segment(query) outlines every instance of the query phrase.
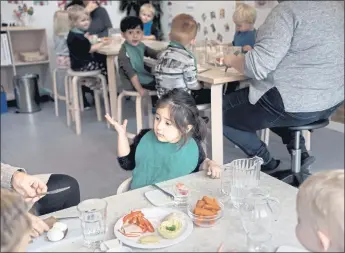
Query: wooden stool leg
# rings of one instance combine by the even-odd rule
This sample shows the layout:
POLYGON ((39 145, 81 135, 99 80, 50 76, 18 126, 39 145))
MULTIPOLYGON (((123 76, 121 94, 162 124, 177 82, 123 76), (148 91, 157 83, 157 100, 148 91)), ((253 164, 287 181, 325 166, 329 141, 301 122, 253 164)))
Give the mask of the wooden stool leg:
POLYGON ((153 120, 152 105, 152 101, 150 96, 146 99, 148 99, 147 101, 148 117, 148 125, 151 130, 153 127, 153 120))
POLYGON ((96 90, 94 90, 94 94, 95 102, 96 112, 98 121, 102 121, 102 112, 100 98, 100 91, 96 90))
POLYGON ((79 135, 81 134, 81 119, 79 103, 78 86, 78 77, 73 77, 72 81, 73 97, 73 106, 75 118, 76 130, 76 134, 79 135))
POLYGON ((143 124, 142 115, 142 98, 141 96, 137 96, 136 99, 136 113, 137 129, 137 133, 139 134, 142 129, 142 122, 143 124))
POLYGON ((124 94, 122 91, 121 93, 118 97, 118 99, 117 104, 118 102, 117 108, 118 106, 117 111, 118 109, 117 116, 117 120, 119 124, 122 124, 122 100, 124 96, 124 94))
POLYGON ((57 117, 59 116, 58 105, 58 99, 57 82, 57 71, 56 67, 53 71, 52 75, 53 81, 53 85, 54 101, 55 109, 55 113, 57 117))
POLYGON ((80 107, 80 111, 83 112, 84 110, 84 103, 82 89, 82 85, 78 84, 78 91, 79 99, 80 107))
POLYGON ((65 99, 66 108, 67 124, 69 127, 71 124, 71 104, 70 104, 71 102, 69 86, 70 86, 70 78, 67 74, 65 77, 65 84, 64 82, 65 90, 65 99))
MULTIPOLYGON (((104 103, 105 113, 110 115, 111 113, 110 114, 110 109, 108 93, 108 89, 105 77, 103 75, 99 75, 100 80, 101 80, 103 95, 104 103)), ((110 124, 107 120, 107 127, 110 128, 110 124)))
POLYGON ((303 135, 305 139, 305 143, 307 151, 309 152, 311 149, 311 132, 307 130, 305 130, 304 132, 303 130, 303 135))

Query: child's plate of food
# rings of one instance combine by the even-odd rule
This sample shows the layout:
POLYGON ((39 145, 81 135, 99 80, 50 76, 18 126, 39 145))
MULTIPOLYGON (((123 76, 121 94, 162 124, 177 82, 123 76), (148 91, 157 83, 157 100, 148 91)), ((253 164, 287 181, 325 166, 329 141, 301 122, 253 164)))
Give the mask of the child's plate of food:
POLYGON ((189 217, 183 212, 169 208, 157 208, 146 208, 138 210, 134 210, 119 219, 114 226, 114 231, 115 235, 122 243, 134 248, 151 249, 156 249, 168 247, 179 243, 185 240, 193 232, 193 223, 189 217))

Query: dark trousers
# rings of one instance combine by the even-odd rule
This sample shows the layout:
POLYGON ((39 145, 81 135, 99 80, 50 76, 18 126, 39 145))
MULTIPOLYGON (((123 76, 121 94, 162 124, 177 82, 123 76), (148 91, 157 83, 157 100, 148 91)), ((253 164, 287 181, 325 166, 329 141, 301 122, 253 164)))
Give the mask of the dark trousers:
POLYGON ((43 198, 38 201, 37 206, 37 211, 39 215, 43 215, 49 213, 58 211, 67 208, 74 206, 79 204, 80 200, 80 194, 79 185, 76 179, 70 176, 61 174, 52 174, 49 179, 47 183, 48 191, 56 190, 57 189, 66 187, 70 187, 69 189, 59 193, 44 196, 43 198))
MULTIPOLYGON (((257 136, 256 131, 268 128, 282 138, 283 144, 285 144, 289 152, 293 148, 294 138, 294 133, 287 128, 291 126, 299 126, 309 124, 322 119, 327 119, 343 102, 329 109, 320 112, 290 113, 285 111, 282 99, 276 87, 271 89, 253 106, 249 101, 249 88, 244 88, 231 93, 224 96, 223 101, 223 116, 224 128, 223 132, 226 138, 235 144, 248 156, 259 156, 264 160, 264 164, 268 163, 272 158, 265 143, 257 136)), ((305 141, 303 137, 300 138, 300 145, 302 152, 307 152, 305 145, 305 141)))

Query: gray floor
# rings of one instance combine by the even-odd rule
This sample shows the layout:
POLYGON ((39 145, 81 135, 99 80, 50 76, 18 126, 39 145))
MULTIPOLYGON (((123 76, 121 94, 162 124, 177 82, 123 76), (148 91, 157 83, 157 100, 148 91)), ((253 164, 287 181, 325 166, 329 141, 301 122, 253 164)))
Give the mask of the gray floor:
MULTIPOLYGON (((78 179, 81 189, 82 199, 108 196, 116 193, 117 188, 121 182, 130 176, 130 172, 124 171, 118 166, 116 156, 116 135, 115 131, 107 129, 104 122, 97 122, 95 110, 84 112, 82 116, 82 134, 78 137, 74 132, 74 128, 67 128, 64 105, 60 103, 60 117, 55 117, 53 103, 48 102, 42 105, 42 111, 32 114, 15 114, 12 108, 9 113, 1 115, 1 160, 12 165, 24 167, 32 174, 49 173, 66 173, 78 179)), ((316 156, 317 160, 313 166, 313 171, 318 171, 339 168, 344 168, 344 134, 327 129, 320 129, 312 134, 312 153, 316 156)), ((270 148, 274 156, 283 160, 283 166, 289 166, 289 155, 277 136, 271 133, 270 148)), ((225 162, 244 157, 243 153, 227 140, 224 140, 224 146, 225 162)), ((129 117, 129 129, 132 133, 135 129, 134 112, 134 105, 132 101, 126 101, 124 117, 129 117)))

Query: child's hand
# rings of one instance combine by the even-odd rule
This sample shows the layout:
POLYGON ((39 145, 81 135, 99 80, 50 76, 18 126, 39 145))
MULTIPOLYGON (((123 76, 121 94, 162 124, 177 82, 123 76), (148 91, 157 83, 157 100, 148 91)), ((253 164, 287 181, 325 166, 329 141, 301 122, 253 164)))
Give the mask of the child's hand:
POLYGON ((246 45, 244 46, 243 47, 243 51, 249 52, 248 51, 252 50, 252 47, 250 45, 246 45))
POLYGON ((111 125, 113 125, 119 136, 120 135, 126 135, 127 120, 124 120, 123 124, 121 125, 115 120, 114 119, 109 116, 111 115, 106 114, 105 117, 111 125))
POLYGON ((148 93, 148 91, 146 89, 142 88, 137 92, 141 95, 139 96, 142 96, 143 97, 147 95, 148 93))
POLYGON ((223 63, 225 65, 231 67, 232 63, 234 59, 235 56, 236 58, 236 55, 232 54, 233 55, 228 55, 224 56, 223 63))
POLYGON ((212 178, 220 178, 221 173, 221 169, 216 162, 213 161, 207 158, 206 158, 203 165, 203 169, 207 171, 207 175, 211 177, 212 178))

